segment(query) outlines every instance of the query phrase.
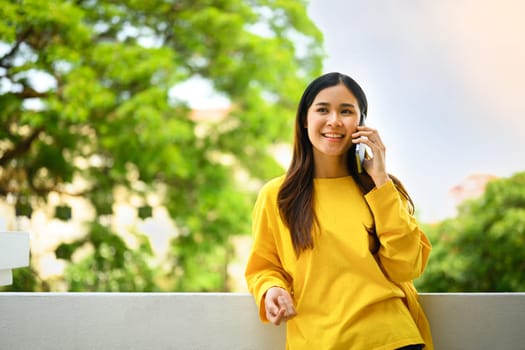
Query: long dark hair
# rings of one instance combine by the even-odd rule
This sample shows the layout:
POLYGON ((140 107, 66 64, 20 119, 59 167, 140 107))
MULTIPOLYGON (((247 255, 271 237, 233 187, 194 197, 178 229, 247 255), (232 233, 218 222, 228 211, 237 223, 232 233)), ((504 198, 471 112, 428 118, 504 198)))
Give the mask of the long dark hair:
MULTIPOLYGON (((357 100, 362 117, 367 114, 368 104, 365 93, 356 81, 344 74, 335 72, 325 74, 312 81, 304 91, 298 106, 295 123, 294 146, 292 160, 284 181, 279 190, 278 197, 278 204, 281 217, 289 229, 297 257, 304 250, 313 248, 313 242, 312 231, 317 222, 313 208, 313 190, 314 166, 313 147, 309 139, 307 130, 304 126, 306 121, 308 110, 319 92, 323 89, 341 84, 345 85, 357 100)), ((355 150, 354 144, 347 153, 347 168, 364 195, 375 187, 373 180, 365 171, 358 173, 356 167, 354 155, 355 150)), ((404 187, 398 179, 389 174, 401 194, 408 200, 412 214, 414 210, 413 202, 404 187)), ((374 227, 368 232, 377 239, 374 227)), ((374 250, 379 248, 377 243, 374 250)))

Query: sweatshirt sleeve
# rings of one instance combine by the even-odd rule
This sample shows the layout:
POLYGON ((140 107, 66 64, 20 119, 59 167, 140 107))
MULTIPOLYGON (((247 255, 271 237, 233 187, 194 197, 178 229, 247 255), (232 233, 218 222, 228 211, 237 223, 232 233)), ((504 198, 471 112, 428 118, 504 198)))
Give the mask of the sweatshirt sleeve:
POLYGON ((254 241, 245 272, 245 277, 249 291, 254 297, 259 310, 259 315, 262 321, 268 322, 266 315, 264 303, 264 297, 267 290, 271 287, 276 286, 291 291, 291 277, 284 270, 282 266, 277 247, 275 237, 277 233, 276 223, 279 219, 279 215, 275 201, 276 201, 264 187, 260 192, 253 210, 252 217, 252 229, 254 236, 254 241))
POLYGON ((379 259, 385 273, 393 282, 403 282, 412 280, 420 276, 426 266, 431 249, 431 245, 427 237, 420 229, 414 217, 410 214, 407 200, 400 195, 393 182, 390 181, 380 187, 374 189, 365 195, 374 217, 376 231, 380 242, 379 259))

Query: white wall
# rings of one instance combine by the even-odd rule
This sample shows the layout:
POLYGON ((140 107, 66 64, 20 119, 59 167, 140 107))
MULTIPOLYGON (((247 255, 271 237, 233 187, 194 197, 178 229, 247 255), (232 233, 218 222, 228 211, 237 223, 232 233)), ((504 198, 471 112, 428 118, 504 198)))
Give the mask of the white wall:
MULTIPOLYGON (((72 349, 95 349, 132 350, 137 349, 268 350, 284 349, 285 328, 261 323, 258 319, 256 307, 251 296, 247 294, 211 293, 201 294, 179 293, 0 293, 0 349, 18 350, 39 349, 67 350, 72 349)), ((437 350, 502 349, 525 349, 525 293, 507 294, 421 294, 421 302, 427 313, 432 327, 437 350)))

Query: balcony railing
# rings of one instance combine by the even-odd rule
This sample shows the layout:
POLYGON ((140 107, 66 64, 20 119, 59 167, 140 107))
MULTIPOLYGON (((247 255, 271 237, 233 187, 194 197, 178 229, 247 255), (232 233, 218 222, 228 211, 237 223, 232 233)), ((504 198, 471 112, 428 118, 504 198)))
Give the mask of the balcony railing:
POLYGON ((12 269, 21 267, 28 266, 29 262, 29 234, 26 232, 0 232, 0 286, 12 284, 12 269))
MULTIPOLYGON (((220 350, 269 350, 284 349, 285 327, 260 323, 254 301, 250 295, 239 293, 61 293, 0 293, 0 349, 19 350, 37 349, 42 350, 96 349, 127 350, 141 349, 220 350)), ((421 294, 420 299, 430 321, 436 350, 525 349, 525 293, 452 293, 448 294, 421 294)))

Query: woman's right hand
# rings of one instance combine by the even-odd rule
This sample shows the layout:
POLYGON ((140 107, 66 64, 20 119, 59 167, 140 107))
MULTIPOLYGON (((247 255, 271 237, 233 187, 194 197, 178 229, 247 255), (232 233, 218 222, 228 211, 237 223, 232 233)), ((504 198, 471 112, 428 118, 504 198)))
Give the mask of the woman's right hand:
POLYGON ((278 287, 272 287, 267 290, 265 297, 265 304, 266 316, 269 321, 275 325, 279 325, 282 321, 286 321, 292 318, 297 315, 296 311, 293 304, 293 300, 291 296, 288 291, 282 288, 278 287))

